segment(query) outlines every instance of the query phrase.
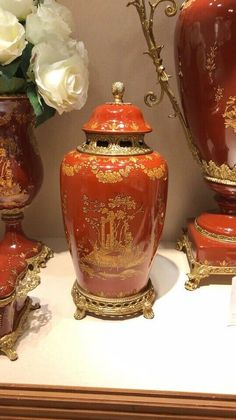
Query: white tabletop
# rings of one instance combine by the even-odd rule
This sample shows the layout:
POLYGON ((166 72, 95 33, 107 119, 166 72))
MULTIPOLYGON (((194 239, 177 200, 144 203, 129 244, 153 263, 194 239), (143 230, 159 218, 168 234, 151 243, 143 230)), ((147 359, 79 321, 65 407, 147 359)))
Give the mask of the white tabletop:
POLYGON ((24 335, 17 347, 19 358, 17 362, 11 362, 4 356, 0 356, 0 382, 4 383, 96 387, 175 391, 236 394, 236 327, 227 327, 231 288, 230 279, 220 284, 205 285, 193 292, 186 291, 184 287, 188 265, 184 254, 163 245, 153 265, 151 277, 158 294, 158 298, 154 306, 155 316, 154 320, 146 320, 141 316, 127 321, 106 321, 88 317, 81 321, 77 321, 72 317, 75 309, 71 296, 71 290, 75 277, 71 259, 63 240, 51 239, 46 242, 56 250, 55 257, 41 273, 41 284, 31 295, 41 302, 42 308, 32 314, 30 329, 24 335))

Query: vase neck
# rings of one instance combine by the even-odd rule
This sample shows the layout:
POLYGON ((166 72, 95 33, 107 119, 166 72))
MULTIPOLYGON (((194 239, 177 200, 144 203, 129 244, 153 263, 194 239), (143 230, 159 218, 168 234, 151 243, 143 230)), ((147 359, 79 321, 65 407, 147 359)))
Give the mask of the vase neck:
POLYGON ((152 149, 148 147, 144 141, 144 134, 137 133, 137 134, 132 133, 128 134, 118 134, 108 133, 104 134, 98 133, 86 133, 86 142, 77 148, 80 152, 84 153, 101 155, 108 156, 125 156, 142 155, 152 153, 152 149))

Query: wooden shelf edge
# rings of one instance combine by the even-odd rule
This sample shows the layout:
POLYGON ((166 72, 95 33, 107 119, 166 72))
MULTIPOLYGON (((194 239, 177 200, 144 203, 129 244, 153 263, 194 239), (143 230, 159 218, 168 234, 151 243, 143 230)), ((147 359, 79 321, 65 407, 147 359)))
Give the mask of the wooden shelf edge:
POLYGON ((133 419, 179 419, 191 420, 236 419, 236 395, 200 394, 173 392, 163 392, 131 390, 64 387, 32 386, 30 385, 0 384, 0 418, 5 420, 10 419, 27 419, 31 418, 44 419, 86 419, 107 420, 120 419, 124 420, 133 419))

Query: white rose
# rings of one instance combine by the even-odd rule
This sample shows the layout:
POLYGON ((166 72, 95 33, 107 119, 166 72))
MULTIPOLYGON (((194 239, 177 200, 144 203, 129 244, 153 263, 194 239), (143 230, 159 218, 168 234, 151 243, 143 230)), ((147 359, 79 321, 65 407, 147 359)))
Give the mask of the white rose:
POLYGON ((15 16, 11 13, 4 10, 0 8, 0 65, 6 65, 10 63, 14 60, 21 55, 27 43, 25 39, 25 31, 24 26, 20 24, 15 16))
POLYGON ((48 44, 44 43, 39 44, 33 48, 32 57, 31 70, 33 70, 39 93, 48 105, 56 109, 60 114, 74 110, 78 110, 82 108, 86 102, 89 83, 88 70, 87 64, 88 64, 87 52, 82 42, 65 44, 59 43, 48 44))
POLYGON ((18 19, 23 20, 25 20, 27 15, 31 13, 33 13, 32 12, 34 8, 34 0, 0 0, 0 7, 7 11, 8 11, 15 15, 18 19))
POLYGON ((44 3, 40 4, 36 10, 36 12, 27 16, 26 23, 26 39, 35 45, 42 42, 48 42, 52 39, 55 39, 59 41, 64 41, 68 39, 72 32, 73 21, 71 13, 69 9, 53 0, 44 0, 44 3))

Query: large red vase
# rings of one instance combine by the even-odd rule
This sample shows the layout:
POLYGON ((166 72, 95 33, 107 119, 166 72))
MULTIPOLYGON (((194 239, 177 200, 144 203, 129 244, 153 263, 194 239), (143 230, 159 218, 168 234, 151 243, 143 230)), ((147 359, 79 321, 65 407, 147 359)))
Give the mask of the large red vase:
POLYGON ((90 120, 83 128, 86 134, 86 142, 75 150, 66 155, 61 165, 61 196, 66 235, 75 268, 77 280, 72 292, 77 309, 75 317, 80 320, 87 313, 101 317, 120 318, 133 316, 142 313, 148 318, 153 317, 152 305, 156 295, 149 279, 150 268, 156 253, 163 227, 166 209, 167 189, 167 166, 165 161, 159 154, 152 151, 144 142, 144 134, 151 131, 150 126, 145 122, 139 109, 131 104, 123 103, 123 85, 118 83, 113 86, 114 102, 97 107, 90 120))
POLYGON ((201 166, 204 178, 208 185, 216 194, 216 199, 220 208, 220 212, 205 213, 188 223, 188 231, 183 244, 187 251, 192 269, 186 287, 192 290, 196 288, 202 278, 207 277, 211 274, 236 274, 236 148, 236 56, 234 52, 236 43, 236 9, 235 0, 187 0, 183 5, 177 24, 175 38, 176 65, 182 102, 184 113, 192 135, 192 151, 201 166))
POLYGON ((26 96, 12 96, 4 97, 0 96, 0 210, 2 215, 2 219, 5 223, 5 234, 3 238, 0 242, 0 264, 2 255, 16 256, 24 258, 32 269, 38 270, 40 266, 44 265, 52 253, 47 246, 38 241, 30 239, 25 235, 22 229, 22 222, 24 209, 30 204, 38 192, 41 186, 43 178, 43 169, 41 159, 37 147, 33 131, 34 120, 33 111, 29 101, 26 96))

